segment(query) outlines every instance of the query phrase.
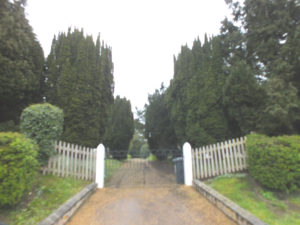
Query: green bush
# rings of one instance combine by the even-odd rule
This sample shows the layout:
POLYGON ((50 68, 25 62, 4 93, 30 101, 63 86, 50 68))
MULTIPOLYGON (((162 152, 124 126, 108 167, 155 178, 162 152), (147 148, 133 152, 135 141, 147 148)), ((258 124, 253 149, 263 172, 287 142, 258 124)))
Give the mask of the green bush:
POLYGON ((144 144, 141 148, 140 152, 141 158, 145 158, 144 159, 148 158, 148 157, 150 154, 150 152, 148 144, 144 144))
POLYGON ((131 149, 129 152, 129 153, 131 156, 131 158, 140 158, 140 150, 135 149, 131 149))
POLYGON ((38 147, 33 141, 27 138, 23 134, 10 132, 8 133, 0 133, 0 206, 11 205, 15 205, 20 200, 23 195, 25 190, 31 188, 38 166, 38 161, 36 160, 38 147))
POLYGON ((263 135, 258 135, 256 134, 247 136, 246 148, 247 150, 247 163, 249 171, 253 178, 257 180, 266 187, 279 190, 284 190, 287 192, 299 189, 300 187, 300 136, 280 136, 271 138, 263 135))
POLYGON ((53 106, 48 103, 43 104, 38 104, 32 105, 23 110, 20 123, 20 128, 21 132, 25 134, 29 139, 35 140, 39 147, 38 161, 43 165, 47 163, 50 156, 52 156, 54 152, 54 141, 58 139, 62 133, 63 129, 63 111, 57 107, 53 106))

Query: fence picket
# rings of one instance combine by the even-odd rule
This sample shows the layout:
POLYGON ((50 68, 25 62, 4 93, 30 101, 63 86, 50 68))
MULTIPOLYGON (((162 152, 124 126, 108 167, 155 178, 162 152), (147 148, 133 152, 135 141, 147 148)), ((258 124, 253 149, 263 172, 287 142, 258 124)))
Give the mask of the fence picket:
POLYGON ((90 174, 89 179, 92 180, 93 180, 93 170, 92 172, 93 168, 93 149, 90 149, 90 161, 91 165, 90 170, 90 174))
POLYGON ((242 138, 244 137, 241 137, 241 145, 243 156, 244 168, 246 169, 247 168, 246 159, 247 155, 246 157, 245 149, 246 137, 242 138))
POLYGON ((203 146, 202 149, 202 156, 204 171, 204 177, 206 178, 207 177, 207 173, 206 158, 206 153, 205 146, 203 146))
POLYGON ((205 149, 206 149, 205 160, 207 164, 208 177, 212 176, 211 175, 211 167, 210 160, 209 156, 210 158, 209 153, 209 146, 206 146, 205 149))
POLYGON ((61 176, 64 177, 65 175, 65 165, 66 167, 65 157, 66 145, 65 147, 66 143, 64 142, 62 142, 62 161, 61 176))
POLYGON ((192 157, 193 165, 193 178, 196 179, 197 179, 196 170, 197 172, 197 164, 196 153, 196 149, 193 149, 192 151, 192 155, 193 159, 192 157))
POLYGON ((75 155, 74 160, 74 177, 76 180, 78 176, 77 163, 78 159, 76 158, 78 157, 77 154, 78 145, 76 145, 74 151, 74 157, 75 155))
POLYGON ((211 171, 212 169, 212 176, 215 176, 214 159, 214 157, 212 145, 209 146, 210 152, 211 169, 212 167, 211 171))
POLYGON ((229 155, 230 155, 230 160, 231 166, 230 169, 231 167, 231 172, 235 172, 235 167, 233 159, 232 145, 230 140, 228 140, 228 147, 227 147, 229 155))
POLYGON ((85 176, 85 180, 89 180, 88 174, 89 164, 89 157, 88 156, 89 152, 89 148, 86 149, 85 158, 86 167, 85 176))
POLYGON ((221 159, 220 148, 219 143, 217 143, 217 150, 218 154, 219 168, 218 175, 223 174, 222 157, 221 159))
POLYGON ((78 163, 79 167, 77 168, 79 168, 78 172, 79 176, 78 174, 78 179, 82 179, 82 147, 81 145, 78 152, 79 158, 78 159, 78 163))
POLYGON ((57 159, 58 157, 57 164, 57 175, 60 176, 61 176, 61 167, 60 169, 61 165, 61 141, 59 141, 58 150, 58 154, 57 159))
POLYGON ((65 173, 67 178, 69 176, 70 164, 69 165, 70 159, 70 143, 66 143, 66 164, 65 173))
POLYGON ((204 177, 203 170, 204 167, 202 166, 204 165, 202 159, 202 153, 201 148, 198 148, 199 160, 199 165, 200 173, 200 177, 203 178, 204 177))
POLYGON ((215 175, 219 175, 218 159, 217 150, 216 144, 213 144, 214 157, 215 165, 215 175))
MULTIPOLYGON (((53 160, 53 175, 55 175, 56 171, 56 167, 57 157, 56 155, 53 160)), ((56 144, 55 153, 58 153, 57 146, 56 144)))
POLYGON ((234 159, 236 171, 239 171, 239 169, 240 171, 238 162, 237 157, 236 144, 235 139, 232 139, 232 146, 234 159))
POLYGON ((201 168, 200 170, 201 163, 199 163, 199 154, 200 150, 199 152, 198 148, 196 148, 196 176, 198 180, 200 178, 200 174, 201 168))
POLYGON ((93 180, 95 180, 96 172, 96 165, 97 155, 97 151, 94 151, 93 156, 93 180))

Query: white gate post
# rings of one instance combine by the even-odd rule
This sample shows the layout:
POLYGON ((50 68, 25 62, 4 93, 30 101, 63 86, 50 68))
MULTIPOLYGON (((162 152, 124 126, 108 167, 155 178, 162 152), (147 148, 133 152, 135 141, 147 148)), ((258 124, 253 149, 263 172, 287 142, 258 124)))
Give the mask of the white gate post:
POLYGON ((105 169, 104 167, 105 163, 104 159, 105 153, 105 148, 103 144, 99 144, 97 148, 97 152, 96 169, 96 178, 95 182, 96 182, 98 186, 96 187, 101 188, 105 187, 104 186, 104 175, 105 169))
POLYGON ((192 186, 193 177, 192 170, 192 157, 191 150, 192 152, 191 146, 187 141, 185 144, 184 142, 183 148, 184 166, 184 181, 185 185, 190 186, 192 186))

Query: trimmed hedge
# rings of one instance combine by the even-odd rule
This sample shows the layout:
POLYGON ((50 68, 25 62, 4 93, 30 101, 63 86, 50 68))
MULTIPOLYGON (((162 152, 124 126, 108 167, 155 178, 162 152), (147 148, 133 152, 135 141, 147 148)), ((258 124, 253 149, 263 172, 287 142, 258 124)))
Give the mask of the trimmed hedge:
POLYGON ((54 141, 58 140, 63 130, 63 111, 59 108, 48 103, 43 104, 38 104, 32 105, 23 110, 21 117, 20 125, 20 129, 22 133, 26 135, 29 139, 35 140, 39 147, 38 161, 44 166, 48 161, 49 157, 53 155, 54 151, 54 141))
POLYGON ((256 134, 247 136, 246 148, 247 150, 247 162, 249 171, 253 178, 257 180, 266 187, 279 190, 283 190, 287 192, 300 189, 300 136, 287 136, 269 137, 256 134))
POLYGON ((35 175, 38 168, 38 161, 36 160, 38 147, 33 141, 27 138, 23 135, 19 133, 14 133, 11 132, 7 133, 0 133, 0 206, 10 205, 14 205, 19 202, 24 193, 25 189, 30 189, 34 180, 35 175))

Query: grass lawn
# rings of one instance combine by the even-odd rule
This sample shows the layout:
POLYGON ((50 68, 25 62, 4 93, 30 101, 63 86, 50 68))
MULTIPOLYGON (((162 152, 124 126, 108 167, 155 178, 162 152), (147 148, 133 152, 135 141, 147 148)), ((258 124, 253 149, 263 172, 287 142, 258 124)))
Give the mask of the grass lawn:
POLYGON ((105 159, 105 182, 109 180, 118 170, 122 164, 122 161, 117 160, 113 159, 105 159))
POLYGON ((205 183, 231 200, 265 222, 271 225, 300 225, 300 191, 288 194, 284 192, 273 191, 262 187, 259 183, 255 181, 247 174, 227 174, 203 182, 205 183))
POLYGON ((10 208, 0 209, 0 221, 8 224, 23 225, 33 225, 40 221, 44 219, 65 202, 71 197, 80 191, 86 186, 92 182, 90 181, 76 180, 72 178, 62 178, 50 175, 46 175, 44 176, 39 173, 35 178, 35 182, 31 190, 27 192, 23 198, 21 203, 14 207, 10 208))

